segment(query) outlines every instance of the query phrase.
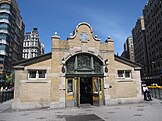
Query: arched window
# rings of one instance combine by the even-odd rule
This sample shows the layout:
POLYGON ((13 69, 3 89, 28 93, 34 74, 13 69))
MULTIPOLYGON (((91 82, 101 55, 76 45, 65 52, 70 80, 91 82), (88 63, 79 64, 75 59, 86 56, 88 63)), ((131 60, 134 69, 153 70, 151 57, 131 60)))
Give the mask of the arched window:
POLYGON ((78 54, 72 57, 68 60, 66 62, 66 75, 72 74, 75 75, 90 75, 94 74, 92 75, 98 74, 103 75, 103 63, 100 59, 93 55, 85 53, 81 53, 83 54, 78 54))
POLYGON ((82 67, 91 68, 91 56, 85 55, 78 55, 77 58, 77 62, 78 68, 84 68, 82 67))

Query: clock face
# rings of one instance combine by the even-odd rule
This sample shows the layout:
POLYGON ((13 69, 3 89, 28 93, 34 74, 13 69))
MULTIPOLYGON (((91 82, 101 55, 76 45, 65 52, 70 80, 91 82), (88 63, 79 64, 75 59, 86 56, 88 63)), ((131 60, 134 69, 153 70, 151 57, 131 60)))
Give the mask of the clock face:
POLYGON ((88 34, 84 32, 80 35, 80 39, 83 41, 88 41, 89 37, 88 39, 88 34))

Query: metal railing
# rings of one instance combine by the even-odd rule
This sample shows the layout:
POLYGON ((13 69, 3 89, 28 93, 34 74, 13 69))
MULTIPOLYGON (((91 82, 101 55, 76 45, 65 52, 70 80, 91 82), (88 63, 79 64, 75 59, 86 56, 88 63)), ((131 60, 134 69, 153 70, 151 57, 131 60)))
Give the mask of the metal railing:
POLYGON ((12 90, 7 90, 5 91, 0 91, 0 103, 6 102, 7 101, 13 99, 14 95, 14 91, 12 90))
POLYGON ((149 88, 149 90, 153 98, 162 99, 162 88, 149 88))

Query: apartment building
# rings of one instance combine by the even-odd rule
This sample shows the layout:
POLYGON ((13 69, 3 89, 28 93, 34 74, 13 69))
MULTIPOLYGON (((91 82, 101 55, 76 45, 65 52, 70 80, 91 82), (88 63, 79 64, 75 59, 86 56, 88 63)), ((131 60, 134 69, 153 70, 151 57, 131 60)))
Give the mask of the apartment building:
POLYGON ((150 81, 158 83, 160 83, 162 71, 162 0, 149 0, 149 1, 145 6, 143 12, 145 24, 146 38, 147 49, 148 59, 149 77, 150 81))
POLYGON ((143 67, 141 71, 141 75, 143 80, 144 78, 149 76, 148 60, 147 49, 146 36, 145 32, 145 28, 144 17, 142 16, 140 16, 137 21, 135 26, 132 31, 133 40, 134 46, 134 50, 135 60, 137 63, 141 63, 143 66, 143 67))
POLYGON ((44 54, 44 44, 42 43, 40 43, 38 30, 37 28, 33 28, 32 32, 26 32, 25 34, 25 38, 23 44, 23 55, 22 55, 24 59, 32 58, 42 54, 44 54))
POLYGON ((121 55, 121 56, 130 60, 131 61, 135 62, 134 51, 133 39, 130 35, 130 38, 129 36, 124 44, 124 50, 122 54, 121 55))
POLYGON ((143 64, 142 72, 141 74, 142 76, 142 80, 146 82, 150 85, 152 83, 157 83, 161 85, 162 83, 161 81, 162 77, 162 0, 149 0, 147 4, 144 7, 143 12, 143 16, 138 19, 135 26, 132 31, 133 39, 134 43, 135 61, 139 63, 143 64))
POLYGON ((41 54, 44 54, 45 52, 45 47, 44 43, 41 43, 41 54))
POLYGON ((12 71, 12 63, 21 60, 22 58, 23 43, 24 35, 24 29, 25 27, 21 17, 17 2, 16 0, 0 0, 0 82, 4 82, 5 79, 7 74, 10 74, 12 71))

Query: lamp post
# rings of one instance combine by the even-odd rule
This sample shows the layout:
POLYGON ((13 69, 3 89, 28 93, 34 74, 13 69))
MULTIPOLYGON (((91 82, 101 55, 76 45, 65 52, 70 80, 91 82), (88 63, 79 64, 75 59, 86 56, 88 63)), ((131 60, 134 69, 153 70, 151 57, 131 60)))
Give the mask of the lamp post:
POLYGON ((160 69, 160 86, 162 86, 161 82, 162 80, 162 69, 160 69))
POLYGON ((149 84, 148 75, 149 77, 148 70, 148 65, 145 65, 145 63, 142 67, 141 74, 142 80, 142 84, 144 84, 148 85, 149 84))
POLYGON ((157 70, 157 77, 158 79, 157 78, 158 84, 159 86, 160 84, 160 67, 158 65, 157 70))
POLYGON ((153 79, 155 72, 154 74, 154 66, 155 62, 153 61, 151 64, 152 68, 151 72, 152 78, 152 82, 154 82, 154 79, 153 81, 154 78, 153 79))

